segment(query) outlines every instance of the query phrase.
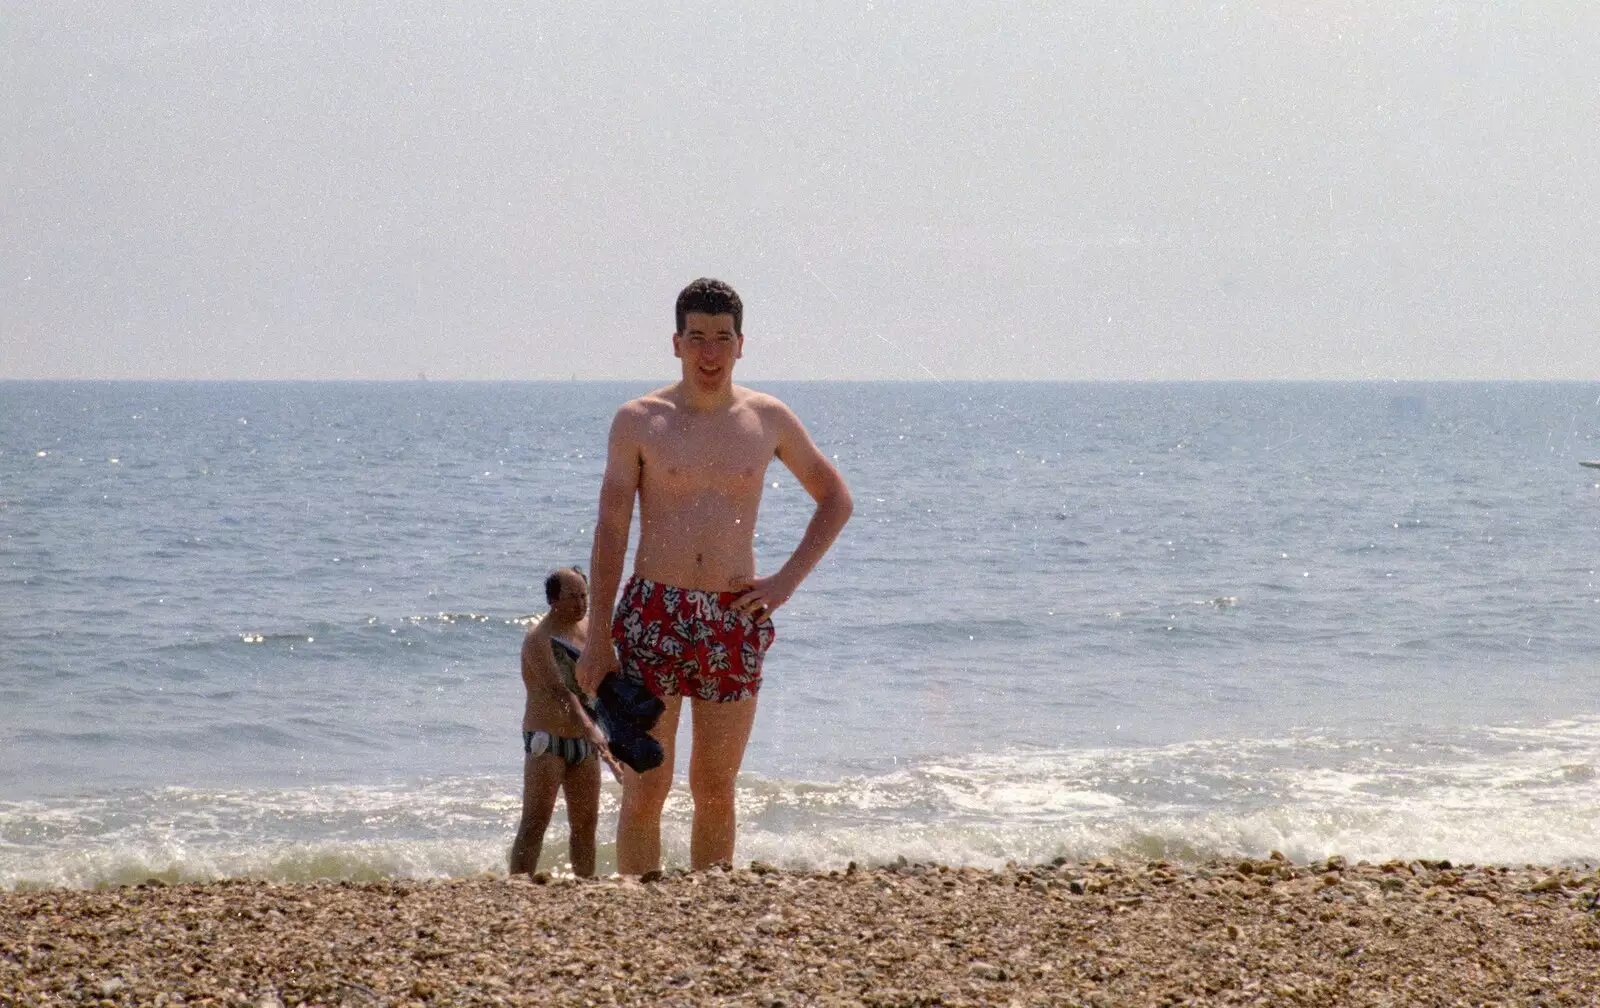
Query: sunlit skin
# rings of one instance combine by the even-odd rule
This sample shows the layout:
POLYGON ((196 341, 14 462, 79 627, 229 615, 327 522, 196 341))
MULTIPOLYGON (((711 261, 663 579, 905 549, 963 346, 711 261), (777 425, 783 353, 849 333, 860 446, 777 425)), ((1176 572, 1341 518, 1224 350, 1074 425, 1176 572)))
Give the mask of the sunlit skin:
MULTIPOLYGON (((853 504, 844 481, 789 408, 775 398, 733 384, 733 370, 745 347, 732 315, 689 312, 671 342, 682 367, 680 381, 622 405, 612 424, 592 557, 592 600, 595 612, 612 613, 622 575, 635 499, 639 504, 641 533, 632 573, 651 581, 693 589, 742 592, 733 607, 762 619, 785 604, 828 549, 850 516, 853 504), (753 539, 768 464, 776 456, 814 501, 815 511, 798 546, 777 572, 756 575, 753 539)), ((734 784, 756 714, 757 699, 724 702, 690 701, 693 729, 688 779, 694 802, 690 860, 696 870, 733 858, 735 837, 734 784)), ((671 786, 682 697, 668 697, 664 714, 653 733, 667 754, 662 766, 643 774, 626 771, 618 828, 618 870, 629 875, 660 868, 660 815, 671 786)), ((589 691, 620 664, 611 637, 599 632, 585 649, 578 665, 579 682, 589 691)))
MULTIPOLYGON (((510 874, 536 872, 544 837, 559 793, 566 796, 570 838, 569 852, 574 875, 591 876, 594 872, 600 773, 598 759, 590 759, 570 768, 559 755, 525 755, 522 814, 509 858, 510 874)), ((521 670, 526 692, 522 731, 543 731, 570 738, 583 737, 584 727, 572 710, 576 700, 564 685, 551 651, 551 637, 560 637, 581 648, 588 642, 588 586, 579 572, 568 569, 559 572, 560 593, 546 614, 529 629, 521 649, 521 670)))

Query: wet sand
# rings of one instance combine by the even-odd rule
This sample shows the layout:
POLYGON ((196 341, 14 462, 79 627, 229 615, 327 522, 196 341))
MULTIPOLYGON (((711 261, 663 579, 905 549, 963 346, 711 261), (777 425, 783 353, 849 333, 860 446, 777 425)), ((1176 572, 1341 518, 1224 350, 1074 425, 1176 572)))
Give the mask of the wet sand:
POLYGON ((758 865, 654 880, 538 881, 495 878, 426 882, 276 884, 241 881, 89 891, 56 890, 0 894, 0 1004, 433 1005, 1307 1005, 1600 1005, 1600 872, 1590 869, 1473 867, 1431 862, 1348 865, 1333 859, 1307 867, 1269 860, 1179 866, 1163 863, 1065 864, 992 871, 912 865, 848 872, 794 873, 758 865))

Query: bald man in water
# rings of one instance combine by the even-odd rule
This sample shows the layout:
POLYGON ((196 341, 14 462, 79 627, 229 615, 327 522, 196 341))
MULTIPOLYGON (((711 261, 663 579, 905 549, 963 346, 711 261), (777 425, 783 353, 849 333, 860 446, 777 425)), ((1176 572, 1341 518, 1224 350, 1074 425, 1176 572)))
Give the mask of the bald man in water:
POLYGON ((559 794, 565 794, 569 827, 569 853, 573 874, 584 877, 593 876, 600 781, 596 747, 589 738, 587 721, 562 669, 574 670, 571 656, 578 654, 588 637, 588 585, 579 569, 567 567, 551 573, 544 584, 549 611, 529 628, 522 644, 520 666, 527 695, 521 724, 525 754, 522 814, 509 857, 509 874, 536 873, 543 840, 559 794))
POLYGON ((775 633, 771 617, 787 601, 829 548, 852 513, 851 496, 839 472, 818 449, 794 413, 776 398, 732 384, 734 363, 743 355, 742 302, 730 286, 717 280, 697 279, 677 297, 673 351, 682 364, 680 381, 622 405, 612 424, 591 561, 592 613, 615 612, 611 636, 592 633, 578 663, 577 680, 591 693, 609 672, 640 683, 665 702, 665 711, 652 734, 664 746, 665 762, 646 773, 625 772, 617 841, 618 870, 639 875, 660 868, 660 815, 673 779, 674 747, 683 697, 690 697, 693 730, 688 779, 694 804, 690 862, 696 871, 733 858, 735 835, 734 784, 755 717, 762 662, 775 633), (752 540, 767 467, 773 457, 781 461, 815 502, 815 511, 797 548, 775 573, 757 577, 752 540), (636 497, 640 506, 641 532, 632 575, 617 598, 636 497))

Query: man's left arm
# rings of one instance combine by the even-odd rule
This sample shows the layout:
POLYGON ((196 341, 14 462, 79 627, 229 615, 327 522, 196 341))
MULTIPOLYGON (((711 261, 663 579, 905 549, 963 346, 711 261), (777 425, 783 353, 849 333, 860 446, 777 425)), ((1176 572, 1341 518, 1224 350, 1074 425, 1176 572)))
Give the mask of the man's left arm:
POLYGON ((785 406, 777 404, 773 410, 778 432, 775 454, 817 504, 800 542, 786 563, 772 575, 750 579, 743 595, 732 607, 762 618, 786 603, 831 546, 852 514, 853 502, 847 486, 836 468, 818 449, 797 417, 785 406))

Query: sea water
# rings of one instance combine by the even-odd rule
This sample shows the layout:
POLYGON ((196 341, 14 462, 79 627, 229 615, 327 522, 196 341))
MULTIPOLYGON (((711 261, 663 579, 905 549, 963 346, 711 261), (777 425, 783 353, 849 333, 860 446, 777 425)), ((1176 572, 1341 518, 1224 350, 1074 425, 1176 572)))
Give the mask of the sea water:
MULTIPOLYGON (((1600 474, 1576 462, 1600 457, 1600 384, 963 384, 774 384, 851 484, 857 511, 836 546, 783 611, 739 788, 739 857, 819 869, 905 858, 977 865, 1088 857, 1327 856, 1559 863, 1600 861, 1600 474)), ((0 382, 0 888, 250 876, 273 879, 423 877, 501 871, 520 802, 518 645, 550 568, 588 560, 608 423, 617 404, 648 386, 593 383, 32 383, 0 382)), ((803 532, 811 501, 777 461, 768 472, 756 547, 761 570, 775 570, 803 532)), ((679 782, 664 819, 666 860, 685 863, 691 806, 679 782)), ((612 866, 617 787, 608 781, 602 803, 601 870, 612 866)), ((564 820, 557 814, 543 864, 564 864, 564 820)))

